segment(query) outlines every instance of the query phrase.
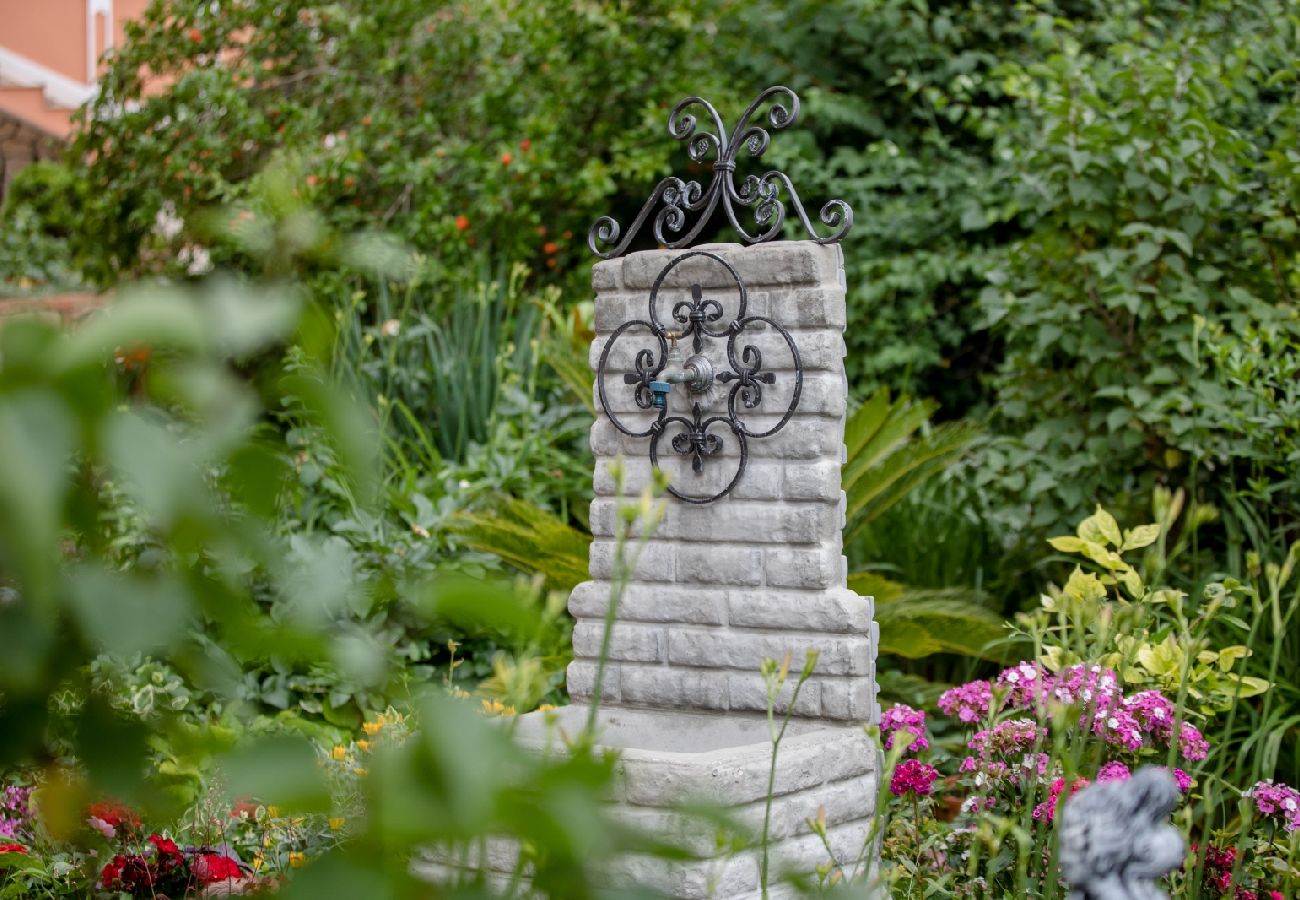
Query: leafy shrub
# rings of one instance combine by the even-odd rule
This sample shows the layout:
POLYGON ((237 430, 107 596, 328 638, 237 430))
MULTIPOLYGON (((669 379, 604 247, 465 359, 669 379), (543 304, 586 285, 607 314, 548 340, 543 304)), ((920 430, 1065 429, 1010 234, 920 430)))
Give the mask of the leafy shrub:
POLYGON ((483 249, 541 272, 565 272, 596 209, 606 206, 616 175, 648 179, 664 167, 673 142, 640 140, 661 128, 659 105, 694 91, 709 57, 702 15, 670 2, 577 6, 568 2, 418 2, 410 0, 302 6, 259 0, 218 11, 200 0, 152 4, 115 55, 72 154, 93 160, 87 174, 90 201, 77 250, 84 269, 101 282, 148 267, 140 251, 151 243, 155 216, 167 201, 185 223, 210 204, 230 202, 277 151, 298 157, 303 168, 296 189, 343 231, 385 228, 454 270, 483 249), (610 78, 609 61, 618 59, 619 76, 610 78), (671 57, 681 64, 666 68, 660 62, 671 57))
MULTIPOLYGON (((1218 388, 1200 333, 1203 321, 1237 336, 1264 330, 1292 335, 1278 347, 1294 349, 1297 322, 1290 311, 1300 250, 1296 234, 1296 169, 1277 166, 1286 136, 1294 130, 1294 31, 1270 28, 1282 9, 1213 4, 1182 22, 1135 32, 1098 53, 1086 53, 1068 26, 1055 31, 1060 51, 1040 65, 1004 67, 1007 89, 1025 105, 1034 126, 1007 147, 1021 173, 1015 197, 1029 230, 989 272, 990 284, 979 301, 988 325, 1003 341, 1005 356, 992 381, 999 401, 993 429, 1009 436, 978 457, 979 480, 996 484, 1011 499, 1004 518, 1018 526, 1059 527, 1066 512, 1097 496, 1128 503, 1147 494, 1154 482, 1185 484, 1198 478, 1212 501, 1242 484, 1220 474, 1236 451, 1234 402, 1218 388)), ((1263 468, 1284 472, 1296 446, 1282 442, 1271 448, 1263 468)), ((1284 480, 1270 502, 1294 511, 1295 493, 1284 480)))

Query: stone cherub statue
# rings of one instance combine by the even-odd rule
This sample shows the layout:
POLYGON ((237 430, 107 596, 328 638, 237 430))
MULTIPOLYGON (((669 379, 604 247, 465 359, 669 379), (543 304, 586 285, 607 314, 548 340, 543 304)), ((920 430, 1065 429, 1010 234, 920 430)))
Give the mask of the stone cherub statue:
POLYGON ((1093 783, 1066 801, 1061 813, 1060 858, 1063 874, 1073 889, 1069 900, 1166 900, 1166 894, 1155 881, 1183 863, 1186 848, 1181 834, 1168 820, 1181 794, 1170 771, 1157 767, 1143 767, 1128 780, 1093 783))

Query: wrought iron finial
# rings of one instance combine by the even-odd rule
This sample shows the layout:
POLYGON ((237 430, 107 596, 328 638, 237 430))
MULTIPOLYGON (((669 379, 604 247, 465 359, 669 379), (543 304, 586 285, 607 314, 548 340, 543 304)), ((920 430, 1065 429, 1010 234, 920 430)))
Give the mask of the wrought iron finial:
POLYGON ((744 112, 729 135, 715 107, 699 96, 688 97, 677 103, 668 116, 668 132, 675 140, 686 142, 688 155, 694 163, 704 163, 712 156, 712 178, 706 189, 697 181, 670 176, 660 181, 625 234, 617 221, 608 215, 595 220, 588 233, 588 246, 599 258, 611 259, 624 253, 659 203, 664 204, 654 216, 653 229, 657 242, 675 250, 689 245, 696 239, 721 204, 731 225, 748 245, 771 240, 782 231, 788 202, 812 240, 824 244, 838 242, 853 225, 852 209, 844 200, 832 199, 821 207, 818 219, 833 231, 825 236, 818 235, 788 175, 776 170, 746 176, 738 188, 735 184, 736 159, 744 148, 752 158, 760 158, 770 143, 770 132, 788 128, 799 116, 799 98, 789 87, 773 86, 763 91, 744 112), (741 222, 736 208, 751 208, 756 232, 751 233, 741 222), (765 125, 750 122, 756 112, 771 100, 765 125), (700 128, 696 115, 686 111, 698 105, 708 117, 705 128, 700 128), (781 200, 782 186, 788 193, 788 200, 781 200), (698 216, 688 229, 688 217, 698 216))
POLYGON ((1156 880, 1184 863, 1185 849, 1182 835, 1168 820, 1181 795, 1175 780, 1169 770, 1149 765, 1135 772, 1131 779, 1093 783, 1066 801, 1061 813, 1060 850, 1061 870, 1073 889, 1070 900, 1163 900, 1167 896, 1156 884, 1156 880))

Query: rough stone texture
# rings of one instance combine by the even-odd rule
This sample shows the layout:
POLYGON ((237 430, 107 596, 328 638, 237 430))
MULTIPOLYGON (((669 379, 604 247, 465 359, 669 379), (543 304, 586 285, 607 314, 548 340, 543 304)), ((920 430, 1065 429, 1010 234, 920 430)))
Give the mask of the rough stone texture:
MULTIPOLYGON (((761 659, 791 653, 798 662, 809 647, 820 650, 819 665, 797 712, 839 720, 870 721, 874 718, 874 654, 871 601, 846 591, 841 541, 844 514, 841 484, 846 388, 843 365, 844 285, 841 250, 808 242, 779 242, 745 248, 727 244, 696 247, 717 254, 734 266, 747 287, 747 315, 771 315, 790 331, 805 370, 799 406, 786 428, 769 438, 748 440, 748 466, 732 495, 704 507, 669 500, 666 515, 642 548, 617 619, 609 670, 617 674, 616 703, 664 708, 698 704, 713 710, 752 709, 766 696, 752 685, 761 659)), ((582 701, 588 664, 598 653, 615 565, 613 545, 620 502, 611 468, 617 462, 624 474, 624 494, 634 496, 650 480, 649 440, 626 437, 601 415, 592 429, 595 498, 591 507, 591 581, 574 590, 569 609, 578 620, 570 693, 582 701)), ((641 252, 594 266, 596 336, 590 360, 594 368, 612 332, 631 319, 649 320, 649 289, 666 265, 689 250, 641 252)), ((755 431, 772 427, 786 410, 793 388, 792 357, 779 333, 767 328, 745 331, 737 345, 754 345, 777 380, 744 420, 755 431)), ((740 295, 725 268, 697 256, 677 266, 665 281, 656 306, 662 321, 695 283, 722 305, 725 321, 737 313, 740 295)), ((627 332, 611 349, 604 386, 610 410, 630 426, 645 429, 654 416, 638 409, 624 380, 638 349, 656 347, 647 328, 627 332)), ((738 462, 739 443, 721 428, 724 445, 698 475, 662 440, 659 462, 676 487, 699 497, 714 493, 731 481, 738 462)), ((705 341, 702 351, 725 369, 725 342, 705 341)), ((689 414, 686 393, 678 387, 670 397, 670 414, 689 414)), ((725 412, 725 391, 703 404, 706 416, 725 412)))
MULTIPOLYGON (((799 693, 776 766, 771 834, 775 874, 787 866, 806 875, 828 858, 821 839, 807 823, 825 809, 828 840, 841 858, 856 859, 867 841, 877 794, 878 753, 861 726, 879 721, 875 685, 876 631, 872 600, 848 591, 842 545, 844 496, 840 485, 847 390, 843 367, 844 283, 841 250, 808 242, 779 242, 751 247, 705 245, 733 264, 749 289, 747 315, 771 315, 790 331, 805 370, 801 404, 785 428, 773 437, 749 440, 747 470, 731 496, 703 507, 668 498, 666 516, 649 537, 626 546, 630 580, 618 604, 602 691, 600 743, 621 750, 613 816, 681 841, 697 858, 679 862, 629 856, 618 859, 607 873, 611 884, 648 887, 678 898, 757 898, 760 894, 758 851, 720 852, 713 827, 670 809, 690 800, 723 805, 755 834, 761 828, 772 751, 765 712, 769 701, 760 663, 791 655, 791 677, 775 701, 780 713, 790 707, 796 675, 808 650, 819 651, 817 667, 799 693)), ((612 468, 622 468, 625 495, 634 498, 651 479, 647 440, 622 436, 602 414, 590 433, 595 459, 590 580, 573 589, 568 606, 576 620, 567 685, 575 706, 519 718, 517 737, 541 752, 564 752, 565 737, 581 730, 591 700, 616 568, 615 537, 620 505, 612 468)), ((594 368, 611 333, 629 318, 647 319, 649 287, 665 266, 684 251, 648 251, 594 265, 596 338, 590 359, 594 368)), ((744 422, 754 433, 773 426, 784 413, 793 389, 792 357, 778 333, 745 331, 737 347, 752 344, 762 352, 763 370, 777 373, 757 409, 744 411, 744 422)), ((733 317, 739 302, 731 277, 714 262, 697 257, 678 266, 666 281, 659 303, 661 321, 695 282, 733 317)), ((738 442, 722 427, 723 449, 696 474, 663 440, 659 462, 678 489, 697 495, 713 494, 731 480, 738 462, 738 442)), ((605 385, 611 408, 628 425, 645 430, 653 416, 637 410, 623 378, 639 348, 655 346, 643 328, 616 343, 605 385)), ((480 864, 500 875, 511 871, 518 852, 507 846, 488 848, 480 864)), ((690 414, 685 391, 675 387, 669 414, 690 414)), ((706 416, 725 413, 726 390, 704 403, 706 416)), ((704 351, 723 369, 728 368, 716 342, 704 351)), ((770 897, 788 896, 774 876, 770 897)), ((433 873, 437 860, 416 864, 433 873)))

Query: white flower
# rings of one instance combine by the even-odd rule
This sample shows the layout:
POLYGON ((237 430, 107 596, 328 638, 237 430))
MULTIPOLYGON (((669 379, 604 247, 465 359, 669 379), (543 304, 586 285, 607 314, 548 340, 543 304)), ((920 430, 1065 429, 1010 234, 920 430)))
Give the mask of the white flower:
POLYGON ((153 229, 154 233, 158 235, 165 241, 171 241, 180 234, 184 226, 184 221, 176 213, 174 205, 170 201, 166 201, 156 214, 153 229))
POLYGON ((390 319, 383 322, 381 326, 381 334, 386 337, 393 337, 399 334, 400 328, 400 322, 396 319, 390 319))
POLYGON ((186 265, 186 272, 191 275, 198 275, 205 274, 213 269, 210 253, 206 248, 196 245, 186 245, 178 252, 178 261, 186 265))

